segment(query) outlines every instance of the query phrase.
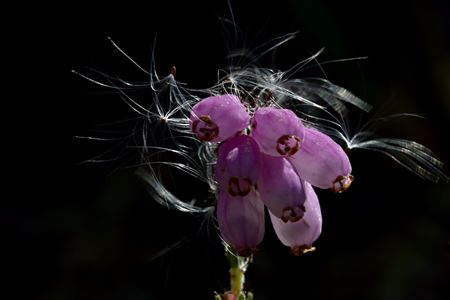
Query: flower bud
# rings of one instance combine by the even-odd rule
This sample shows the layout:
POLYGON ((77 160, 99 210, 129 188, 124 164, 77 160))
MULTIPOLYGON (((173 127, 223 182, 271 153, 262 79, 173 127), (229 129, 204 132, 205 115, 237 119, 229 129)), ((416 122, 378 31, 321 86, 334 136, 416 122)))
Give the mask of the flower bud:
POLYGON ((198 139, 204 141, 221 142, 231 137, 245 129, 248 126, 250 117, 246 110, 245 106, 242 104, 237 96, 230 94, 223 95, 209 97, 200 101, 200 102, 193 106, 190 117, 190 127, 198 139))
POLYGON ((324 189, 330 188, 336 192, 341 192, 347 189, 350 185, 353 179, 353 175, 350 175, 352 168, 348 157, 340 145, 335 142, 327 135, 313 128, 305 128, 305 135, 301 152, 289 158, 290 161, 301 178, 315 186, 324 189))
POLYGON ((297 222, 284 222, 269 211, 270 217, 275 231, 280 241, 285 245, 291 247, 291 252, 295 255, 300 255, 310 251, 314 250, 312 244, 320 235, 322 227, 322 217, 318 198, 311 185, 304 181, 303 184, 306 196, 305 207, 306 210, 302 219, 297 222))
POLYGON ((261 199, 268 208, 276 217, 280 218, 285 222, 295 222, 301 219, 305 210, 304 203, 306 199, 302 183, 298 175, 289 161, 282 157, 275 157, 262 154, 261 157, 260 175, 258 189, 261 199))
POLYGON ((293 155, 299 151, 302 146, 302 142, 304 135, 304 126, 300 119, 291 110, 268 107, 257 109, 254 115, 252 123, 252 132, 251 134, 259 144, 262 152, 269 155, 288 157, 293 155))

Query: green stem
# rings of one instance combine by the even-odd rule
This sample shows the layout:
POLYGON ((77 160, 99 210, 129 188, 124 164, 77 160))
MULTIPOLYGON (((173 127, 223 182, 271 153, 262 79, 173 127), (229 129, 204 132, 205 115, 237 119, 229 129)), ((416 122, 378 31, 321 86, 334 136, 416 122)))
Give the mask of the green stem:
POLYGON ((230 272, 231 290, 234 295, 239 296, 243 290, 243 286, 245 279, 245 274, 241 269, 237 268, 230 268, 230 272))
POLYGON ((231 251, 229 248, 225 248, 225 254, 229 262, 230 266, 230 276, 231 292, 238 297, 243 293, 243 288, 245 280, 245 272, 251 259, 239 256, 231 251))

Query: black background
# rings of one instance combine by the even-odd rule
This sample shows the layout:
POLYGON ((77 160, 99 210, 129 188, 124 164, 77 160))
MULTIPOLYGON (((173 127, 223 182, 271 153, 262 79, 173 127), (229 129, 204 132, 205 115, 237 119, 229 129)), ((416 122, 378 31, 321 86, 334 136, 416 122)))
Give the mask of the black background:
MULTIPOLYGON (((156 59, 157 71, 166 74, 174 64, 177 68, 177 80, 202 89, 215 83, 217 69, 225 66, 228 42, 219 18, 231 16, 225 0, 213 4, 146 1, 148 3, 90 4, 78 2, 27 8, 10 26, 20 28, 13 36, 10 49, 18 54, 23 65, 13 64, 13 104, 20 104, 12 113, 11 127, 17 128, 8 143, 25 142, 19 159, 25 166, 15 166, 10 175, 17 184, 8 199, 2 220, 6 226, 4 261, 17 299, 31 293, 31 298, 50 299, 167 299, 180 298, 211 299, 214 291, 223 292, 228 286, 227 269, 220 243, 211 224, 201 218, 168 211, 154 203, 130 168, 137 158, 131 154, 109 163, 97 164, 80 163, 108 149, 111 145, 75 139, 77 135, 91 135, 96 124, 124 119, 134 115, 118 96, 71 73, 72 69, 82 72, 89 67, 131 80, 146 81, 146 75, 138 71, 115 50, 107 39, 108 35, 143 66, 149 66, 151 46, 157 33, 156 59), (160 251, 181 240, 180 244, 165 255, 155 256, 160 251)), ((338 195, 325 191, 319 191, 324 219, 323 232, 316 244, 317 251, 303 257, 293 257, 277 240, 270 226, 247 276, 248 288, 254 291, 257 299, 448 299, 450 271, 449 186, 443 183, 435 184, 423 181, 380 154, 355 150, 351 155, 356 180, 348 192, 338 195)), ((405 112, 424 113, 429 119, 402 119, 381 130, 385 136, 413 139, 429 147, 446 163, 450 162, 448 136, 450 109, 450 11, 443 1, 412 1, 406 2, 290 1, 232 2, 234 16, 241 32, 237 45, 251 48, 279 35, 299 30, 298 36, 273 55, 262 59, 261 66, 285 69, 323 47, 327 48, 320 60, 367 56, 367 60, 326 65, 325 71, 332 82, 345 87, 375 106, 378 114, 405 112)), ((182 194, 193 187, 180 184, 178 193, 182 194)))

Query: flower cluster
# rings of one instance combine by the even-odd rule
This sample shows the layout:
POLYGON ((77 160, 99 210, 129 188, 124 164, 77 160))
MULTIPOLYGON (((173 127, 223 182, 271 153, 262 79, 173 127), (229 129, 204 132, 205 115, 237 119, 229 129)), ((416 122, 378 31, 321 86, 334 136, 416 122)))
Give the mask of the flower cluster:
MULTIPOLYGON (((366 115, 373 107, 346 89, 323 78, 312 77, 302 78, 297 76, 303 69, 317 67, 323 72, 321 64, 348 60, 317 61, 322 50, 284 70, 256 66, 258 60, 293 38, 295 32, 273 39, 257 48, 247 57, 247 51, 236 51, 227 69, 219 69, 217 81, 214 85, 201 89, 193 89, 176 80, 175 67, 165 77, 158 74, 153 56, 148 72, 111 40, 112 45, 146 75, 144 82, 132 82, 94 70, 92 76, 73 71, 77 75, 103 88, 110 88, 136 113, 136 117, 121 121, 121 125, 131 123, 132 132, 123 136, 121 132, 105 131, 104 136, 77 136, 83 139, 106 142, 108 150, 86 162, 105 162, 116 161, 127 153, 139 150, 139 167, 136 172, 146 186, 152 198, 167 208, 191 214, 202 215, 207 221, 215 210, 222 239, 227 245, 225 253, 230 265, 230 291, 216 295, 216 299, 253 299, 252 293, 243 291, 244 275, 253 252, 263 239, 265 228, 265 205, 268 209, 271 222, 280 241, 291 248, 293 254, 299 255, 314 249, 312 245, 321 233, 322 219, 318 198, 313 187, 341 192, 347 189, 353 181, 352 170, 346 151, 361 149, 373 151, 387 156, 420 178, 434 182, 450 180, 444 171, 444 165, 430 149, 414 141, 401 138, 379 136, 375 129, 388 121, 400 117, 417 117, 417 114, 403 113, 386 116, 366 115), (215 192, 217 201, 210 201, 211 197, 180 197, 173 193, 172 171, 186 174, 215 192), (350 116, 355 113, 360 114, 358 119, 369 117, 369 121, 356 127, 352 127, 350 116), (345 146, 345 152, 335 140, 345 146), (110 142, 117 143, 113 148, 109 147, 110 142)), ((177 247, 181 240, 156 254, 153 259, 177 247)))
POLYGON ((312 243, 320 236, 322 221, 319 202, 312 186, 337 192, 341 192, 349 187, 353 179, 349 159, 341 147, 325 134, 313 128, 307 128, 292 110, 273 107, 258 107, 250 116, 249 111, 236 95, 229 94, 205 98, 193 106, 190 117, 190 128, 199 140, 219 143, 218 154, 214 177, 218 184, 217 216, 222 237, 234 250, 239 256, 249 256, 264 238, 264 206, 267 206, 276 233, 284 245, 291 247, 292 253, 299 255, 312 249, 312 243))

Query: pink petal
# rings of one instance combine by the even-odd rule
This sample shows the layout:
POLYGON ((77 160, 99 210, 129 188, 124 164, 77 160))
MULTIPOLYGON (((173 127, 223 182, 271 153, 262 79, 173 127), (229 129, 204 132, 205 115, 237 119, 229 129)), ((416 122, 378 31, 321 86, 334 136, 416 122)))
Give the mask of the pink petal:
POLYGON ((299 255, 304 253, 313 248, 312 245, 315 240, 319 237, 322 227, 322 217, 318 198, 311 185, 307 182, 303 182, 306 195, 305 207, 306 211, 302 219, 295 223, 290 222, 286 223, 269 211, 270 217, 275 231, 279 239, 284 245, 289 246, 294 254, 299 255))
POLYGON ((246 109, 237 96, 229 94, 225 94, 226 95, 208 97, 202 100, 193 107, 190 116, 190 127, 198 139, 205 141, 220 142, 225 140, 244 130, 248 126, 250 117, 248 114, 246 109))
POLYGON ((336 192, 341 192, 348 188, 354 177, 350 175, 352 168, 347 155, 339 144, 335 142, 327 135, 313 128, 305 128, 305 135, 301 151, 288 159, 293 165, 300 177, 315 186, 324 189, 330 188, 336 192))
POLYGON ((218 160, 216 165, 215 176, 219 184, 219 195, 217 209, 217 216, 222 237, 240 256, 249 256, 263 239, 264 233, 264 204, 260 201, 256 186, 261 160, 258 146, 254 139, 245 135, 230 138, 219 147, 218 160))
POLYGON ((276 216, 286 222, 290 221, 295 222, 301 219, 305 211, 304 203, 306 198, 300 178, 289 161, 282 157, 275 157, 262 154, 260 177, 258 187, 261 199, 271 212, 276 216))
POLYGON ((259 146, 252 137, 245 135, 233 137, 220 144, 215 172, 215 179, 221 184, 228 185, 230 178, 234 176, 242 179, 247 178, 254 184, 256 183, 259 176, 259 169, 261 160, 259 146))
POLYGON ((233 196, 225 191, 220 191, 219 196, 217 210, 217 216, 219 224, 220 233, 223 238, 236 252, 239 256, 250 256, 263 239, 265 229, 264 218, 264 205, 258 198, 257 192, 254 189, 245 196, 233 196))
POLYGON ((264 107, 266 108, 261 108, 256 111, 252 122, 252 135, 258 143, 260 145, 261 151, 269 155, 286 157, 291 156, 298 152, 302 146, 302 142, 304 135, 304 127, 300 119, 291 110, 274 108, 270 107, 264 107))

